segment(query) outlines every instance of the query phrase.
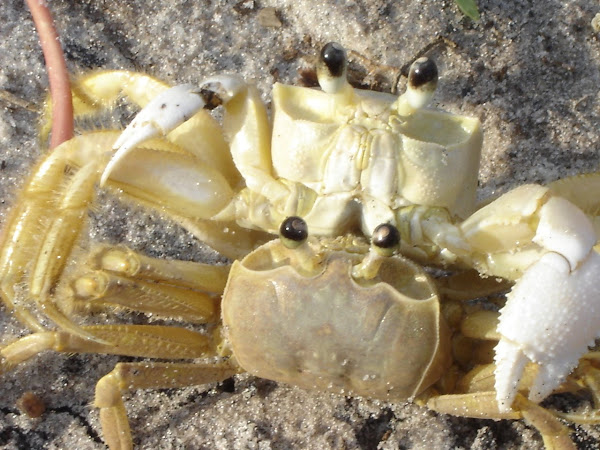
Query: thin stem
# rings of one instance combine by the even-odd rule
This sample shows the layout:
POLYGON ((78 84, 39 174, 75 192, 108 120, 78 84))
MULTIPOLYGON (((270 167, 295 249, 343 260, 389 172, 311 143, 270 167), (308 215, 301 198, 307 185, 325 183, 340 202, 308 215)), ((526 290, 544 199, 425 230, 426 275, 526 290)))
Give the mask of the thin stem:
POLYGON ((52 102, 52 126, 50 148, 54 148, 63 142, 72 138, 74 126, 72 101, 70 84, 64 55, 52 17, 45 0, 26 0, 39 36, 40 42, 44 56, 48 75, 52 102))

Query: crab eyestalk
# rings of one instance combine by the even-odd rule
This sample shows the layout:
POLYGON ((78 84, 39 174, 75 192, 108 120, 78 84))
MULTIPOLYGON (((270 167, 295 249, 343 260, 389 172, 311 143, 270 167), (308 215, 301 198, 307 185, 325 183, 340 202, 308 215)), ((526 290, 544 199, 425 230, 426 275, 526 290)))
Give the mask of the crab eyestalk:
POLYGON ((346 88, 350 86, 347 80, 347 68, 348 62, 345 49, 339 44, 335 42, 330 42, 324 46, 321 51, 319 61, 317 65, 317 76, 320 87, 325 92, 331 94, 335 94, 343 92, 346 88))
MULTIPOLYGON (((294 261, 294 265, 302 272, 307 274, 314 273, 322 262, 320 253, 315 253, 314 248, 308 243, 308 228, 306 223, 302 218, 295 216, 290 216, 283 221, 280 227, 279 234, 280 241, 288 251, 278 256, 281 258, 290 258, 294 261)), ((274 256, 275 260, 279 257, 274 256)))
POLYGON ((400 243, 400 234, 397 228, 390 224, 380 224, 374 231, 372 237, 370 250, 365 257, 362 262, 354 266, 352 270, 352 277, 356 280, 360 279, 369 280, 374 278, 377 274, 384 260, 390 257, 399 249, 400 243))
POLYGON ((432 99, 436 89, 438 80, 438 72, 436 64, 432 59, 425 57, 421 57, 412 63, 409 71, 407 89, 404 95, 399 98, 398 103, 398 112, 402 115, 411 115, 414 111, 428 106, 432 99))

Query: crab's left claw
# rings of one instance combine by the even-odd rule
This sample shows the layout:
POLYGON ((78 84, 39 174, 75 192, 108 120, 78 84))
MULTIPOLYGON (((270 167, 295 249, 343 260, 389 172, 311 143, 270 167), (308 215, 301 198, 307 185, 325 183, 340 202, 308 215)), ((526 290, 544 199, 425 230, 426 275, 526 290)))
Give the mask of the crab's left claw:
POLYGON ((498 404, 501 411, 509 411, 513 402, 524 367, 530 361, 538 364, 538 373, 529 391, 529 400, 540 402, 561 384, 600 333, 600 286, 598 279, 600 272, 600 256, 593 247, 597 239, 592 225, 585 215, 573 204, 559 197, 552 197, 544 204, 539 212, 539 220, 534 241, 548 251, 524 273, 508 296, 507 302, 501 313, 498 330, 502 337, 495 350, 496 356, 495 386, 498 404))
POLYGON ((118 138, 113 146, 116 151, 106 166, 100 181, 101 187, 105 184, 115 166, 129 151, 142 142, 159 135, 165 135, 182 123, 190 118, 201 109, 213 109, 222 104, 226 103, 244 88, 245 84, 240 78, 233 76, 218 76, 207 79, 198 86, 188 84, 176 86, 162 92, 145 106, 118 138))

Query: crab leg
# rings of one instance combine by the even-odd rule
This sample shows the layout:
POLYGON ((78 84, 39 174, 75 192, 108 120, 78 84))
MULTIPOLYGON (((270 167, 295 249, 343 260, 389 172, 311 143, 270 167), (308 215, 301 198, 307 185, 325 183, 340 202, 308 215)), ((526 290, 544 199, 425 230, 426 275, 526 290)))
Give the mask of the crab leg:
POLYGON ((516 411, 500 411, 495 400, 495 392, 477 392, 464 394, 444 395, 430 399, 427 403, 427 407, 439 412, 456 416, 491 419, 523 419, 538 430, 542 436, 546 449, 575 450, 576 448, 569 436, 570 432, 568 428, 562 424, 554 414, 521 396, 517 395, 514 405, 516 411))
POLYGON ((230 265, 222 265, 204 264, 190 261, 170 260, 149 257, 133 251, 128 248, 115 248, 106 246, 99 249, 93 258, 96 262, 95 268, 108 271, 131 278, 145 279, 157 283, 163 283, 184 288, 217 293, 223 293, 230 268, 230 265))
POLYGON ((81 327, 86 334, 98 336, 103 342, 94 342, 65 331, 50 331, 34 333, 19 339, 1 349, 0 354, 4 359, 1 364, 6 368, 10 368, 27 360, 44 351, 51 350, 64 353, 98 353, 142 357, 172 359, 208 357, 216 354, 216 346, 211 337, 187 329, 168 326, 142 325, 93 325, 81 327))
POLYGON ((33 331, 41 331, 45 329, 33 315, 15 304, 15 286, 23 282, 25 278, 25 268, 39 246, 38 234, 30 232, 48 222, 44 212, 54 207, 55 203, 53 191, 56 185, 60 185, 63 175, 63 167, 62 162, 66 146, 58 148, 35 170, 29 182, 17 202, 17 206, 12 210, 3 233, 0 237, 0 290, 4 302, 10 309, 15 311, 16 316, 33 331))
POLYGON ((155 259, 134 252, 126 248, 103 247, 97 252, 86 265, 90 269, 71 283, 74 298, 64 295, 71 302, 71 308, 75 310, 84 310, 97 305, 106 306, 119 306, 132 310, 161 315, 167 317, 178 317, 190 322, 199 323, 215 322, 220 310, 220 296, 224 289, 230 266, 220 266, 184 261, 155 259))
MULTIPOLYGON (((169 359, 200 358, 217 354, 218 348, 213 338, 185 329, 172 327, 143 325, 101 325, 85 327, 85 332, 98 336, 113 343, 107 345, 89 341, 63 331, 35 333, 24 337, 4 348, 0 352, 4 359, 1 363, 0 369, 5 370, 45 350, 52 350, 69 353, 78 352, 90 352, 169 359)), ((181 363, 119 363, 112 372, 100 379, 96 387, 95 407, 100 408, 100 418, 106 442, 111 449, 132 448, 131 434, 121 392, 126 389, 163 388, 199 385, 221 381, 232 376, 240 371, 234 364, 225 362, 191 364, 181 363)))
MULTIPOLYGON (((17 317, 35 331, 46 330, 36 318, 19 304, 19 297, 30 297, 39 305, 39 310, 63 329, 92 340, 96 339, 75 324, 65 314, 71 305, 62 299, 69 296, 55 296, 56 287, 62 280, 64 270, 77 243, 93 197, 95 184, 105 160, 105 152, 115 140, 116 133, 101 132, 80 136, 57 147, 40 165, 31 178, 9 220, 0 249, 0 268, 2 296, 8 307, 14 310, 17 317), (23 294, 15 292, 15 286, 21 285, 26 287, 23 294), (55 216, 47 215, 47 211, 56 211, 55 216), (62 302, 61 308, 55 302, 62 302)), ((129 174, 129 181, 161 167, 168 172, 153 184, 154 191, 137 190, 131 185, 121 186, 111 179, 111 188, 120 187, 127 195, 140 197, 154 207, 162 206, 183 216, 190 210, 211 214, 217 211, 230 200, 227 182, 218 174, 195 161, 194 157, 168 143, 149 143, 158 150, 136 149, 152 156, 141 160, 149 164, 134 164, 138 171, 129 174), (194 196, 203 177, 212 181, 205 196, 213 203, 206 203, 202 194, 194 196), (182 170, 190 173, 190 177, 178 177, 182 170), (215 187, 223 196, 211 195, 215 187), (163 149, 170 150, 165 159, 163 149), (159 152, 163 158, 154 157, 159 152), (214 202, 221 202, 215 208, 214 202)), ((179 312, 181 316, 195 317, 194 321, 207 321, 216 314, 215 300, 209 295, 201 308, 189 298, 194 297, 199 301, 201 296, 181 293, 166 286, 164 296, 172 300, 162 305, 174 305, 178 296, 180 305, 192 305, 188 313, 179 312)), ((154 312, 169 311, 170 306, 159 307, 160 301, 156 300, 153 308, 150 302, 130 302, 130 307, 142 310, 149 308, 154 312)), ((149 293, 154 291, 153 281, 149 280, 149 293)), ((120 286, 116 280, 108 285, 120 286)), ((165 276, 174 274, 166 271, 165 276)))
POLYGON ((122 391, 129 390, 159 388, 174 388, 220 382, 240 372, 240 369, 227 360, 223 362, 190 364, 182 363, 120 363, 115 366, 114 370, 99 380, 96 386, 96 393, 94 405, 100 409, 100 419, 105 440, 111 449, 133 449, 130 427, 122 397, 122 391))
MULTIPOLYGON (((491 419, 523 419, 538 430, 542 436, 546 449, 572 449, 576 448, 569 437, 570 430, 558 420, 564 414, 548 410, 528 400, 521 394, 516 395, 512 410, 502 411, 497 403, 494 388, 494 364, 490 364, 482 366, 477 366, 457 382, 456 390, 463 393, 447 395, 433 396, 427 400, 427 407, 442 413, 467 417, 491 419)), ((526 392, 536 376, 536 369, 534 365, 528 365, 524 373, 519 386, 521 392, 526 392)), ((555 392, 577 392, 583 388, 574 381, 568 380, 555 392)), ((567 415, 570 420, 580 423, 586 423, 585 419, 579 422, 579 417, 567 415)), ((592 393, 596 393, 592 387, 592 393)))
POLYGON ((0 248, 0 275, 3 300, 32 330, 39 331, 45 329, 31 314, 23 312, 22 308, 16 304, 14 286, 27 281, 33 290, 29 292, 46 313, 75 332, 75 328, 62 314, 46 301, 46 296, 59 276, 80 230, 77 217, 88 204, 91 191, 89 180, 95 178, 90 176, 96 169, 93 157, 85 170, 71 177, 65 176, 65 170, 69 156, 80 148, 81 140, 73 139, 56 148, 37 168, 26 186, 18 204, 11 214, 0 248), (53 218, 47 216, 47 211, 57 211, 57 215, 53 218), (33 261, 34 269, 28 274, 29 266, 33 261))

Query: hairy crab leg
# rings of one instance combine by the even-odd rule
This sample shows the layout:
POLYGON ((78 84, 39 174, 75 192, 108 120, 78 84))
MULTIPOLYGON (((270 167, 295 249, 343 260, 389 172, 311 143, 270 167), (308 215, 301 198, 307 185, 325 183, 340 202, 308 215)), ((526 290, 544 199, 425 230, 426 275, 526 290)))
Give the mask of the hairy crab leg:
MULTIPOLYGON (((214 323, 229 270, 229 266, 218 266, 180 261, 166 261, 139 255, 127 249, 106 247, 93 257, 103 271, 121 274, 111 298, 104 300, 110 306, 124 306, 133 310, 163 314, 169 317, 178 316, 194 322, 214 323), (137 289, 132 293, 128 288, 127 283, 136 285, 137 289)), ((70 353, 76 352, 80 353, 87 352, 170 359, 194 358, 216 355, 222 338, 218 329, 212 337, 182 328, 147 325, 93 325, 77 327, 76 332, 64 331, 49 331, 37 332, 19 339, 1 350, 3 370, 8 369, 46 350, 70 353), (91 341, 87 336, 95 336, 91 341)), ((97 277, 93 279, 84 276, 75 279, 72 283, 74 294, 90 294, 103 283, 97 277)), ((73 302, 66 288, 58 291, 64 303, 73 302)), ((96 300, 86 301, 88 309, 96 300)), ((107 292, 100 292, 97 296, 102 297, 107 292)))
POLYGON ((45 328, 29 313, 22 313, 24 307, 17 302, 31 299, 36 302, 40 311, 63 329, 92 340, 97 339, 80 328, 57 307, 52 296, 73 251, 77 246, 88 209, 93 199, 95 182, 102 166, 103 155, 102 150, 111 137, 109 133, 98 133, 94 139, 78 137, 64 143, 52 151, 46 159, 42 161, 31 177, 19 199, 19 206, 11 213, 0 251, 0 273, 2 277, 2 289, 4 301, 16 310, 17 318, 22 314, 24 322, 37 332, 45 328), (76 155, 86 161, 82 168, 76 171, 77 165, 72 163, 76 155), (22 292, 16 293, 13 286, 23 283, 26 287, 22 292), (53 217, 47 211, 56 211, 53 217))
MULTIPOLYGON (((76 243, 87 214, 87 210, 92 201, 97 171, 105 164, 105 154, 116 138, 116 134, 96 133, 74 139, 55 149, 34 171, 10 216, 0 242, 0 273, 2 282, 0 286, 3 300, 22 322, 34 331, 42 331, 46 329, 36 317, 18 304, 15 286, 29 284, 24 296, 31 295, 45 315, 63 328, 76 334, 85 335, 55 306, 54 299, 50 297, 76 243), (52 210, 60 212, 57 217, 52 218, 45 213, 52 210), (78 168, 74 175, 69 174, 78 168)), ((194 148, 193 141, 204 135, 215 152, 223 156, 209 161, 229 173, 232 182, 237 182, 230 156, 217 124, 204 112, 173 134, 175 152, 168 159, 156 158, 133 158, 133 168, 125 177, 129 182, 123 189, 131 195, 136 193, 131 173, 141 174, 142 179, 151 171, 164 170, 170 161, 173 168, 161 177, 171 176, 175 183, 174 197, 164 190, 172 189, 168 184, 155 183, 153 187, 160 190, 148 193, 138 191, 152 206, 160 208, 167 203, 181 205, 186 193, 191 192, 196 185, 183 189, 180 180, 208 179, 210 192, 223 192, 221 197, 207 196, 224 204, 230 200, 228 181, 208 164, 198 165, 189 159, 201 153, 196 147, 192 155, 185 157, 186 151, 194 148), (191 177, 178 177, 183 169, 189 171, 191 166, 197 168, 191 177), (216 186, 217 180, 221 180, 221 186, 216 186)), ((75 112, 78 117, 109 109, 122 95, 142 105, 168 86, 150 77, 126 72, 103 72, 86 76, 74 86, 75 112)), ((214 207, 200 200, 200 206, 186 204, 179 209, 179 215, 205 233, 210 227, 197 223, 185 214, 190 210, 196 210, 206 215, 218 212, 222 208, 221 204, 214 207)), ((252 232, 245 233, 232 224, 235 234, 248 249, 255 247, 256 238, 252 232)), ((225 248, 233 247, 231 233, 223 233, 228 224, 221 224, 221 232, 215 234, 214 242, 222 241, 225 248)), ((156 151, 135 149, 155 156, 162 151, 166 144, 152 143, 156 151)), ((146 177, 140 184, 148 185, 146 177)), ((115 188, 116 181, 110 184, 115 188)))
MULTIPOLYGON (((57 186, 65 185, 65 161, 69 154, 79 145, 79 141, 73 140, 65 143, 55 149, 34 171, 25 189, 19 197, 16 208, 11 211, 0 247, 0 273, 2 281, 2 286, 3 299, 7 305, 14 309, 17 316, 21 315, 27 324, 35 331, 39 331, 44 328, 31 314, 25 312, 20 306, 15 303, 15 295, 14 286, 33 279, 33 275, 26 273, 32 261, 37 261, 41 264, 40 248, 47 239, 51 239, 49 233, 54 223, 55 229, 54 233, 60 233, 60 221, 65 219, 69 216, 60 216, 55 220, 47 215, 47 211, 59 209, 61 191, 57 192, 57 186)), ((46 264, 57 264, 51 272, 54 277, 69 254, 68 253, 58 260, 46 264)), ((65 243, 62 249, 67 252, 71 244, 65 243)), ((70 214, 68 206, 63 210, 67 215, 70 214)), ((67 224, 63 230, 67 229, 73 224, 67 224)))
POLYGON ((145 279, 157 283, 163 283, 184 288, 217 293, 222 293, 225 287, 230 268, 230 265, 222 265, 206 264, 188 261, 172 260, 152 258, 123 247, 102 246, 93 253, 92 259, 96 260, 95 268, 117 273, 124 277, 145 279))
MULTIPOLYGON (((27 256, 33 257, 32 234, 27 235, 29 230, 33 229, 42 218, 41 211, 50 206, 49 191, 40 185, 41 192, 27 196, 27 200, 15 207, 8 218, 9 225, 0 236, 0 296, 8 308, 13 311, 18 319, 33 331, 41 331, 45 329, 31 313, 14 304, 15 293, 14 286, 23 279, 20 268, 27 256), (16 248, 21 245, 26 249, 23 253, 16 248)), ((45 1, 37 1, 27 0, 38 35, 45 58, 51 94, 55 98, 53 115, 57 118, 52 124, 52 140, 49 147, 55 147, 73 136, 73 111, 69 80, 64 56, 51 14, 45 1)), ((40 175, 44 176, 44 172, 53 173, 53 162, 51 157, 47 164, 42 164, 38 172, 38 177, 32 176, 32 182, 34 186, 41 181, 40 175)), ((60 175, 55 172, 52 178, 60 175)))
POLYGON ((53 190, 55 185, 60 184, 63 174, 63 167, 60 163, 62 159, 62 153, 59 149, 54 152, 36 169, 9 216, 0 241, 0 273, 2 298, 4 302, 22 322, 34 331, 41 331, 45 329, 34 316, 24 309, 18 306, 15 301, 15 286, 25 282, 25 268, 34 256, 39 244, 39 239, 36 233, 31 232, 49 221, 45 212, 54 207, 53 190))

